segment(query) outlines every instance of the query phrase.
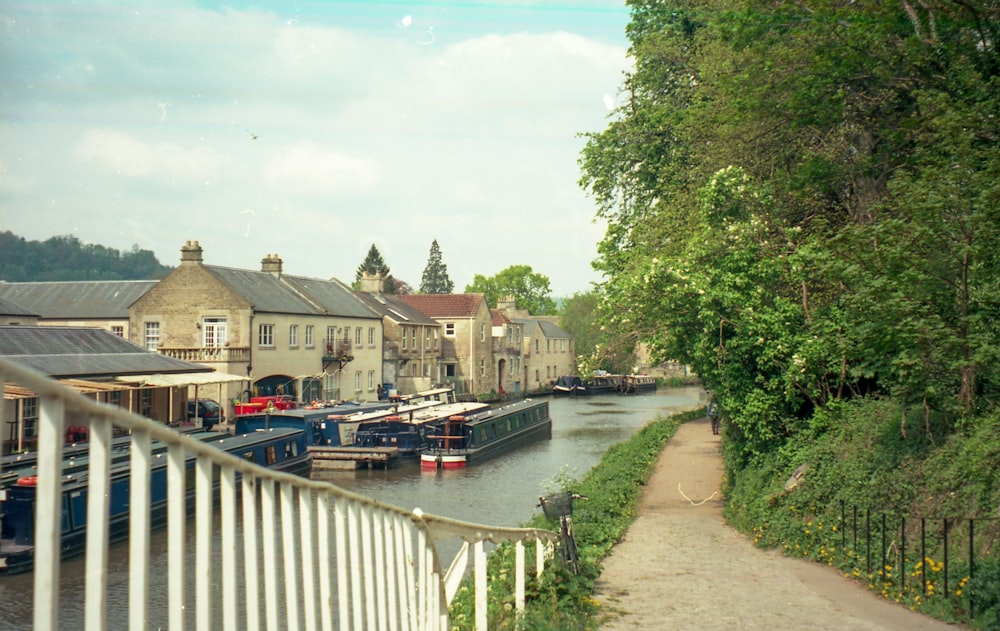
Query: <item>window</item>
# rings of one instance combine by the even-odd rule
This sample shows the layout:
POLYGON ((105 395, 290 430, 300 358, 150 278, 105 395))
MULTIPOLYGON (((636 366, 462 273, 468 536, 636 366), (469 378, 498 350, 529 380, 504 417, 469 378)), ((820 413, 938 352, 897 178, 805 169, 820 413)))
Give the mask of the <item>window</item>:
POLYGON ((115 335, 120 337, 124 337, 124 327, 120 325, 112 325, 111 328, 111 332, 115 335))
POLYGON ((274 347, 274 324, 259 324, 258 345, 261 347, 274 347))
POLYGON ((362 344, 363 327, 355 327, 355 346, 361 346, 362 344))
POLYGON ((298 347, 298 325, 292 324, 289 328, 289 347, 298 347))
POLYGON ((546 340, 547 344, 547 352, 551 352, 552 351, 552 347, 551 342, 552 342, 551 338, 546 340))
POLYGON ((424 362, 423 367, 423 376, 426 377, 430 377, 430 371, 431 367, 430 362, 424 362))
POLYGON ((455 330, 455 323, 451 322, 445 324, 445 337, 454 337, 456 333, 455 330))
POLYGON ((536 338, 535 341, 535 351, 536 353, 540 352, 540 340, 536 338))
POLYGON ((356 392, 360 392, 362 388, 362 373, 360 370, 355 372, 355 381, 354 388, 356 392))
POLYGON ((351 337, 350 338, 351 332, 351 327, 347 326, 349 327, 344 327, 344 334, 343 341, 346 343, 350 343, 351 337))
POLYGON ((439 332, 437 328, 432 330, 433 334, 433 349, 437 351, 438 345, 438 336, 439 332))
POLYGON ((376 328, 370 326, 368 336, 368 344, 371 348, 375 346, 375 334, 376 328))
POLYGON ((332 326, 328 326, 326 329, 326 335, 325 340, 328 346, 332 346, 336 339, 336 328, 332 326))
POLYGON ((307 348, 314 348, 314 325, 306 325, 305 330, 305 339, 304 343, 307 348))
POLYGON ((156 351, 160 344, 160 325, 158 321, 148 321, 144 323, 144 346, 147 350, 156 351))
POLYGON ((560 352, 565 352, 566 349, 565 344, 566 340, 564 339, 560 339, 560 352))
POLYGON ((38 398, 28 398, 21 401, 21 417, 23 425, 23 435, 25 439, 35 439, 37 435, 38 409, 38 398))
POLYGON ((486 368, 485 359, 480 359, 480 364, 479 368, 480 376, 483 377, 486 375, 486 368))
POLYGON ((268 445, 265 449, 265 457, 267 465, 273 465, 277 462, 276 449, 276 445, 268 445))
POLYGON ((402 350, 407 350, 407 331, 406 327, 401 327, 401 346, 402 350))
POLYGON ((535 382, 539 382, 540 380, 540 372, 537 368, 535 371, 535 382))
POLYGON ((450 363, 444 365, 444 373, 446 377, 456 377, 456 365, 450 363))
POLYGON ((417 327, 413 327, 410 329, 411 343, 411 347, 414 351, 418 350, 417 339, 417 327))
POLYGON ((375 387, 375 370, 368 370, 368 384, 367 386, 369 391, 373 391, 375 387))
POLYGON ((153 398, 151 389, 142 389, 140 392, 140 415, 148 418, 152 418, 152 404, 153 398))
POLYGON ((227 340, 227 321, 225 317, 203 317, 202 322, 203 348, 211 348, 224 346, 227 340))
POLYGON ((106 401, 108 404, 116 406, 121 407, 122 403, 122 391, 116 390, 108 393, 106 401))
POLYGON ((481 323, 480 326, 480 340, 481 342, 485 341, 486 338, 485 333, 485 328, 486 330, 485 324, 481 323))

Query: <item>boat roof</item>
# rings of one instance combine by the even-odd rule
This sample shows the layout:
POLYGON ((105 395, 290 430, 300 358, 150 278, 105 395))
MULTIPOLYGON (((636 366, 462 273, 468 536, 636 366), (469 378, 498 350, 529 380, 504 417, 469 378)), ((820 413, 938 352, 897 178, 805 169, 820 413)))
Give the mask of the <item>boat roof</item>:
POLYGON ((471 425, 482 423, 496 418, 505 416, 522 410, 528 408, 547 406, 547 401, 537 401, 530 399, 524 399, 519 401, 503 406, 477 412, 466 416, 464 424, 471 425))

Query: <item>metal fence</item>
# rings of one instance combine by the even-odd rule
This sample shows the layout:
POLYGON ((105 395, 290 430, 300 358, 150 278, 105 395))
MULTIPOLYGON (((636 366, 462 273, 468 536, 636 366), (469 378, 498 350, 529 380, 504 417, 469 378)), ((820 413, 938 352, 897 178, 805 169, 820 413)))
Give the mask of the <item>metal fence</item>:
POLYGON ((516 546, 515 609, 524 611, 526 581, 541 575, 558 535, 546 530, 493 527, 468 523, 386 505, 328 484, 264 468, 181 434, 164 425, 111 406, 99 404, 39 374, 0 359, 0 391, 8 382, 35 392, 39 400, 38 464, 35 530, 33 627, 40 630, 60 628, 59 594, 64 500, 61 468, 67 414, 89 429, 86 544, 85 629, 95 631, 108 628, 108 560, 112 430, 119 427, 131 432, 128 541, 128 627, 147 629, 150 597, 149 565, 152 440, 166 444, 167 482, 168 612, 170 630, 183 630, 192 610, 194 628, 259 629, 449 629, 449 606, 472 560, 476 629, 487 629, 488 547, 508 541, 516 546), (447 566, 442 563, 441 542, 458 540, 458 552, 447 566), (194 545, 194 590, 187 580, 186 551, 194 545), (524 553, 533 548, 535 563, 529 574, 524 553))
MULTIPOLYGON (((987 564, 994 574, 1000 561, 998 550, 1000 531, 1000 518, 991 517, 969 518, 914 518, 848 506, 841 500, 840 511, 839 545, 841 565, 852 571, 856 578, 867 578, 871 587, 880 589, 886 597, 898 596, 916 604, 936 599, 952 602, 957 617, 973 621, 979 612, 977 608, 984 603, 996 608, 1000 594, 984 592, 988 588, 979 571, 987 564)), ((997 609, 996 628, 1000 629, 1000 609, 997 609)))

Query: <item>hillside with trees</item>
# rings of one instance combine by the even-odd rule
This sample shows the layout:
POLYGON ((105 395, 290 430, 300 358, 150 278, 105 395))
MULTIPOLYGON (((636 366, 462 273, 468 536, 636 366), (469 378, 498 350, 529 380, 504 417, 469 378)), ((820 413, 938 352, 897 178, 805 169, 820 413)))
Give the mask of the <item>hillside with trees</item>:
POLYGON ((43 241, 29 241, 6 230, 0 234, 0 280, 15 282, 104 280, 148 280, 163 278, 172 268, 160 264, 152 251, 141 249, 135 244, 130 251, 123 252, 100 245, 82 243, 78 238, 69 235, 52 237, 43 241))
MULTIPOLYGON (((607 330, 632 331, 662 360, 678 359, 692 366, 723 410, 729 517, 763 545, 785 546, 806 528, 803 507, 835 506, 840 501, 901 516, 995 517, 1000 506, 1000 161, 1000 2, 993 0, 907 2, 783 1, 661 2, 633 0, 627 32, 636 67, 623 82, 624 100, 603 131, 591 134, 581 156, 582 184, 608 226, 595 266, 603 273, 601 316, 607 330), (804 465, 809 472, 793 495, 781 492, 786 480, 804 465)), ((999 613, 1000 576, 1000 526, 994 518, 976 537, 993 560, 985 562, 972 589, 978 600, 976 625, 999 613)), ((962 595, 954 595, 942 618, 966 607, 962 595)), ((903 592, 901 603, 924 605, 903 592)))

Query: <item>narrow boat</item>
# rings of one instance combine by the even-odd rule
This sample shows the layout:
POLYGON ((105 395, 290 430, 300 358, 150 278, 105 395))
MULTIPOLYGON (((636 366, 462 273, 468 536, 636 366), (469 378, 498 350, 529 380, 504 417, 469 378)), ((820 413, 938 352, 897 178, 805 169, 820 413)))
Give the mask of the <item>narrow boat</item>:
POLYGON ((354 447, 396 447, 400 457, 415 457, 429 445, 428 435, 440 431, 440 426, 452 416, 471 414, 489 409, 489 404, 474 402, 456 402, 433 407, 424 410, 412 411, 407 415, 395 413, 378 420, 363 422, 358 426, 354 439, 354 447))
MULTIPOLYGON (((31 473, 35 469, 21 469, 23 475, 4 489, 5 499, 2 504, 2 520, 0 524, 0 575, 27 572, 32 569, 34 552, 34 520, 37 476, 31 473)), ((206 442, 222 450, 268 468, 298 474, 308 473, 310 462, 302 429, 277 428, 269 431, 235 436, 222 432, 206 442)), ((83 553, 86 541, 88 477, 85 457, 75 458, 74 467, 83 465, 82 469, 62 474, 62 559, 83 553)), ((120 541, 128 537, 131 472, 129 459, 113 460, 111 470, 109 542, 120 541)), ((167 459, 154 457, 151 472, 150 524, 153 529, 165 527, 167 508, 167 459)), ((187 511, 193 507, 195 485, 189 485, 186 497, 187 511)), ((152 450, 162 455, 166 447, 154 442, 152 450)), ((195 456, 191 455, 186 459, 189 472, 193 471, 195 456)))
POLYGON ((422 470, 451 469, 460 468, 490 458, 531 441, 551 437, 551 421, 548 402, 526 399, 509 405, 468 415, 456 415, 451 417, 441 426, 439 433, 427 436, 431 445, 419 454, 422 470))
POLYGON ((657 390, 657 384, 654 377, 647 375, 630 374, 623 377, 619 387, 619 391, 624 394, 632 394, 657 390))
POLYGON ((597 371, 589 379, 584 380, 577 376, 573 375, 559 377, 553 389, 553 395, 562 396, 586 396, 602 394, 609 394, 619 392, 620 386, 623 379, 622 375, 611 374, 603 371, 597 371))
POLYGON ((309 406, 287 409, 277 409, 236 416, 235 431, 239 434, 279 427, 305 430, 307 444, 311 446, 336 447, 349 447, 353 445, 355 432, 361 423, 385 418, 390 415, 405 415, 411 412, 453 402, 453 390, 449 388, 440 388, 373 402, 309 406))

